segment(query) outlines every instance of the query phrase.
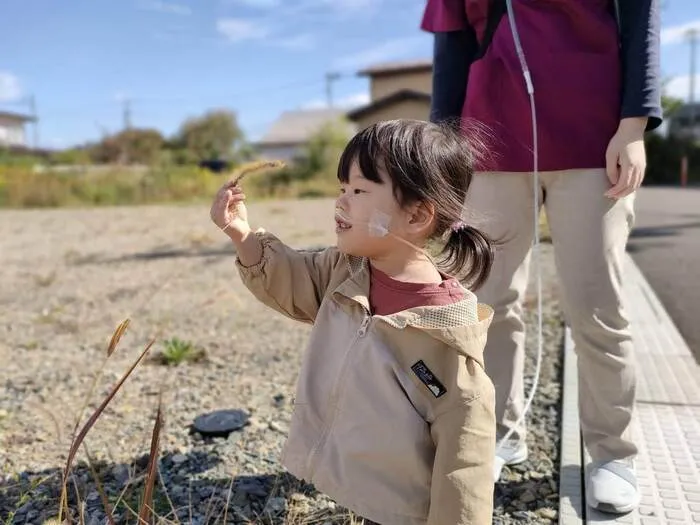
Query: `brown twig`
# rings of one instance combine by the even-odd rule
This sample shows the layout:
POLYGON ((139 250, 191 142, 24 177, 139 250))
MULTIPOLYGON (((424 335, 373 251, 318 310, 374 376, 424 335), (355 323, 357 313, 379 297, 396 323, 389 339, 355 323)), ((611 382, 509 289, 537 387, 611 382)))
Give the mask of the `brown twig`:
POLYGON ((130 319, 128 317, 118 326, 113 335, 108 346, 107 351, 107 357, 111 356, 116 348, 123 335, 126 331, 130 323, 130 319))
POLYGON ((160 438, 160 434, 163 424, 162 398, 159 398, 157 412, 152 434, 150 451, 146 477, 143 494, 142 503, 139 513, 139 523, 144 524, 148 524, 153 510, 153 492, 157 471, 158 454, 160 438))
POLYGON ((274 160, 272 161, 260 161, 248 163, 241 166, 236 170, 234 172, 232 176, 233 185, 238 185, 248 174, 267 169, 280 169, 284 167, 285 163, 279 160, 274 160))
POLYGON ((149 351, 155 342, 153 339, 146 347, 137 359, 113 388, 97 409, 88 420, 83 427, 78 435, 74 440, 71 446, 66 463, 63 479, 63 485, 61 499, 61 505, 59 513, 59 522, 62 521, 62 514, 64 507, 67 511, 67 481, 69 476, 72 463, 79 448, 85 437, 102 413, 106 407, 111 401, 124 383, 149 351))

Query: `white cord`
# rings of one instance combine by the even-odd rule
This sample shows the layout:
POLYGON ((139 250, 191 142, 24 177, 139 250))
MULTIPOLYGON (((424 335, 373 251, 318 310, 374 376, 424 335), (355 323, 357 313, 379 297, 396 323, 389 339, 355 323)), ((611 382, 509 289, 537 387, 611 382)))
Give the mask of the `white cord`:
POLYGON ((523 411, 518 420, 498 443, 496 452, 499 452, 504 444, 522 422, 529 410, 538 386, 542 358, 543 344, 543 319, 542 296, 542 276, 540 260, 539 213, 539 189, 537 121, 534 94, 534 88, 529 70, 521 44, 516 24, 511 0, 506 0, 508 18, 516 50, 525 80, 526 88, 530 101, 533 141, 533 171, 534 179, 533 183, 534 203, 534 251, 536 278, 538 320, 537 347, 537 355, 536 364, 532 387, 523 411))

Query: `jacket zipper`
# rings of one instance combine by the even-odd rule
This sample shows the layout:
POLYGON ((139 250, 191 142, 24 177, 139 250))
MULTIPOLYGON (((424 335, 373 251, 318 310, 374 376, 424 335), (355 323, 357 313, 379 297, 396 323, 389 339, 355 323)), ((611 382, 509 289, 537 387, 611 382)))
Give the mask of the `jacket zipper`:
POLYGON ((321 436, 310 453, 307 462, 307 469, 308 481, 311 481, 316 469, 313 463, 318 453, 324 444, 329 434, 338 413, 338 402, 339 392, 342 381, 340 380, 344 375, 351 351, 359 339, 365 336, 369 325, 371 321, 371 316, 369 312, 365 311, 365 315, 361 324, 352 342, 347 349, 344 356, 333 391, 332 391, 329 405, 332 407, 332 413, 323 429, 321 436))

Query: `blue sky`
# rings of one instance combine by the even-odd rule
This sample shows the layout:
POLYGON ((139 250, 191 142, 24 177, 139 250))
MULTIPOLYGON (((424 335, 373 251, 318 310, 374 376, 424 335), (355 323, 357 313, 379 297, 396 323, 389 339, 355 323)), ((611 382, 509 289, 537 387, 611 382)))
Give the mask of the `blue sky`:
MULTIPOLYGON (((28 97, 34 95, 40 119, 40 144, 47 147, 63 147, 97 138, 122 127, 124 102, 130 100, 132 124, 141 127, 155 127, 170 135, 186 117, 200 114, 212 107, 234 108, 249 139, 257 139, 283 110, 324 105, 326 72, 343 74, 334 84, 334 100, 346 106, 361 104, 368 99, 368 81, 356 75, 357 70, 372 63, 398 59, 430 58, 432 38, 418 29, 425 0, 196 0, 4 0, 0 26, 0 109, 28 112, 28 97)), ((662 64, 663 74, 670 78, 669 93, 686 97, 688 90, 689 47, 682 37, 684 27, 700 26, 700 2, 696 0, 664 0, 662 64)), ((700 101, 700 78, 696 98, 700 101)))

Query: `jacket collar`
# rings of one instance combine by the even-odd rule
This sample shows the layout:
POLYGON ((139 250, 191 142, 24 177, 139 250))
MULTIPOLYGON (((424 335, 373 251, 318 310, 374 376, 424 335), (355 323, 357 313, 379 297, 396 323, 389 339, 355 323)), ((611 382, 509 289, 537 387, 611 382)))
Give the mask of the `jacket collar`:
MULTIPOLYGON (((397 329, 412 327, 420 330, 434 338, 439 340, 458 351, 475 359, 483 366, 483 344, 472 344, 485 338, 493 316, 493 310, 485 304, 478 304, 476 296, 470 290, 464 289, 465 298, 455 304, 444 306, 429 306, 413 308, 387 316, 374 316, 397 329)), ((369 296, 370 282, 369 259, 346 255, 349 275, 333 292, 333 296, 341 296, 348 299, 362 307, 366 313, 370 312, 369 296)))

